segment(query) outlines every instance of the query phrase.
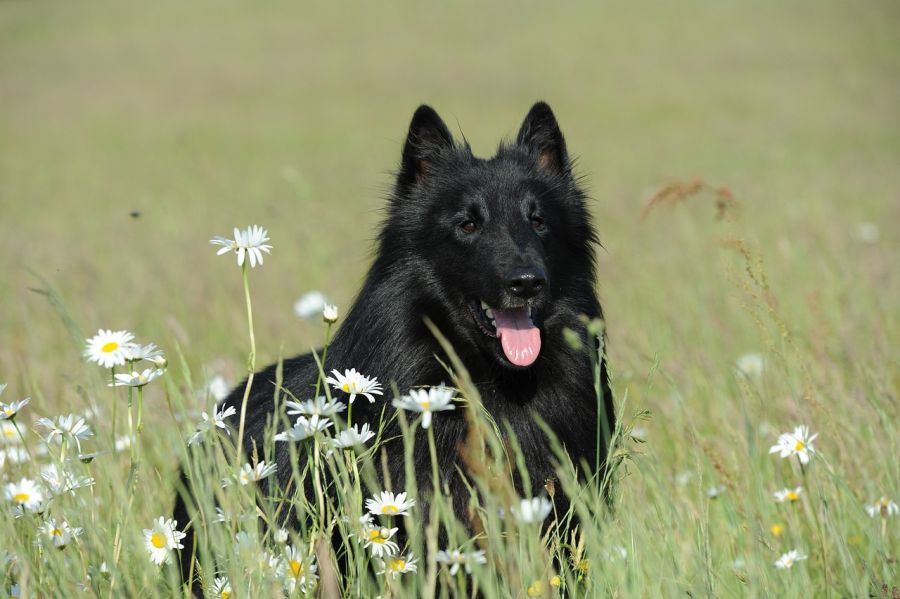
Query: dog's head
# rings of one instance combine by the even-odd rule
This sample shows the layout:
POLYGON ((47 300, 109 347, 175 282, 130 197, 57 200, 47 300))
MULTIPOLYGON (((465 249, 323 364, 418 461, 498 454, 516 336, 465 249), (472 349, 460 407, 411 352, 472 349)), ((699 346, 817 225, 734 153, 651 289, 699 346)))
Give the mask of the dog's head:
POLYGON ((541 101, 533 106, 519 129, 515 142, 502 144, 493 159, 474 158, 468 144, 457 144, 438 114, 429 106, 421 106, 414 114, 407 136, 387 226, 382 235, 382 246, 392 246, 393 254, 415 266, 424 315, 443 325, 452 341, 480 348, 508 368, 529 368, 541 357, 542 337, 552 330, 554 334, 577 313, 589 311, 586 297, 593 297, 593 235, 582 192, 573 176, 564 138, 549 106, 541 101))

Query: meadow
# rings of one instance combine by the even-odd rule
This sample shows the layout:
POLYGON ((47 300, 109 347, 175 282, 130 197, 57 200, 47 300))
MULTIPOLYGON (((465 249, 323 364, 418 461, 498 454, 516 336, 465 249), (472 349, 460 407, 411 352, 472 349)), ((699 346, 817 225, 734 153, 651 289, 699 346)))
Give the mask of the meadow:
MULTIPOLYGON (((143 7, 102 3, 0 3, 0 382, 4 404, 30 397, 0 436, 0 597, 179 596, 175 560, 156 566, 143 532, 171 512, 182 460, 207 473, 209 518, 214 496, 233 513, 204 540, 223 554, 205 577, 228 577, 233 597, 274 595, 289 586, 295 595, 463 596, 477 589, 489 597, 555 596, 900 597, 900 516, 878 499, 900 501, 899 311, 900 133, 900 12, 894 2, 706 2, 561 6, 393 3, 389 5, 182 3, 164 1, 143 7), (375 574, 370 550, 356 539, 375 451, 325 454, 327 432, 296 448, 322 455, 321 466, 346 484, 344 501, 311 506, 308 528, 236 541, 259 485, 217 484, 229 471, 232 434, 213 429, 190 455, 187 444, 204 412, 212 414, 217 376, 234 386, 245 376, 249 346, 241 270, 208 241, 254 223, 267 228, 273 252, 248 274, 258 366, 321 346, 327 330, 320 318, 298 319, 293 303, 310 290, 320 290, 345 313, 368 267, 381 210, 412 110, 427 101, 484 157, 515 129, 536 98, 551 103, 592 198, 609 362, 622 426, 617 434, 611 511, 591 487, 577 501, 583 538, 541 537, 538 526, 511 516, 508 490, 488 489, 489 536, 471 541, 448 521, 455 547, 437 547, 428 531, 412 539, 416 572, 375 574), (107 387, 111 372, 84 359, 85 342, 100 329, 128 330, 165 351, 166 372, 143 388, 107 387), (781 435, 803 424, 816 434, 809 463, 769 452, 781 435), (343 535, 353 571, 336 581, 318 537, 335 529, 343 535), (92 436, 53 435, 36 420, 72 414, 84 417, 92 436), (437 561, 437 549, 486 552, 469 574, 437 561), (35 511, 16 499, 23 478, 36 481, 49 502, 35 511), (56 549, 63 522, 82 531, 56 549), (793 549, 806 559, 776 566, 793 549)), ((478 401, 457 369, 458 409, 478 401)), ((297 471, 298 485, 318 476, 297 471)))

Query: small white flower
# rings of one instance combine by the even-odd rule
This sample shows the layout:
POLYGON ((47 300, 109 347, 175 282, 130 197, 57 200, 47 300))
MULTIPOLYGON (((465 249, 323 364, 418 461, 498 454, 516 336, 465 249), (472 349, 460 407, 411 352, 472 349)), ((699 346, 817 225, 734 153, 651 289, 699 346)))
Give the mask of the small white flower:
POLYGON ((773 495, 777 503, 794 502, 798 501, 803 490, 802 486, 798 486, 793 489, 784 488, 784 489, 774 492, 773 495))
POLYGON ((27 511, 36 511, 43 506, 44 494, 40 487, 33 480, 23 477, 16 483, 10 482, 5 487, 5 494, 6 500, 11 502, 27 511))
POLYGON ((62 468, 57 464, 49 464, 42 468, 41 477, 46 484, 52 496, 56 496, 66 492, 73 493, 77 489, 94 485, 94 477, 79 476, 62 468))
POLYGON ((257 225, 253 225, 242 231, 235 227, 233 231, 235 239, 231 240, 223 237, 216 237, 210 240, 210 244, 223 246, 216 254, 221 255, 233 250, 237 255, 237 266, 243 266, 246 256, 248 256, 251 268, 255 267, 257 263, 263 264, 263 252, 269 253, 273 246, 264 244, 269 240, 267 230, 257 225))
POLYGON ((457 548, 451 551, 441 550, 436 555, 436 562, 449 565, 449 573, 452 577, 457 573, 460 567, 464 567, 466 573, 471 573, 473 565, 482 565, 487 563, 484 550, 479 550, 472 552, 463 552, 457 548))
POLYGON ((154 362, 160 358, 164 358, 163 352, 154 344, 150 343, 146 345, 142 345, 137 343, 128 343, 123 346, 123 354, 126 361, 134 362, 144 360, 154 362))
POLYGON ((285 548, 285 561, 287 566, 285 574, 285 581, 289 594, 293 594, 295 587, 299 587, 300 591, 304 593, 315 585, 318 578, 316 574, 317 566, 309 560, 309 562, 299 549, 292 545, 285 548))
POLYGON ((900 508, 897 503, 884 496, 878 498, 880 499, 872 504, 868 504, 864 507, 871 518, 879 515, 885 518, 896 515, 900 512, 900 508))
POLYGON ((131 437, 127 435, 116 437, 115 444, 115 449, 118 453, 126 450, 130 448, 131 444, 131 437))
POLYGON ((331 417, 346 410, 346 405, 336 400, 329 400, 324 396, 320 396, 313 400, 308 400, 300 402, 286 401, 285 406, 289 415, 303 415, 307 416, 318 415, 331 417))
POLYGON ((804 425, 796 426, 792 433, 784 433, 780 435, 775 445, 770 448, 769 453, 780 453, 780 458, 787 458, 793 455, 797 456, 802 465, 806 465, 810 460, 810 454, 815 453, 812 443, 818 435, 818 433, 810 435, 808 427, 804 425))
POLYGON ((398 545, 390 539, 397 533, 398 528, 391 528, 368 525, 364 524, 362 535, 364 542, 364 548, 370 549, 374 557, 382 557, 396 554, 399 550, 398 545))
POLYGON ((275 542, 279 544, 286 544, 289 538, 289 534, 287 530, 282 528, 278 528, 273 534, 273 538, 275 542))
POLYGON ((708 498, 714 499, 716 498, 727 490, 724 485, 717 485, 719 486, 714 486, 707 489, 706 493, 708 498))
POLYGON ((191 445, 202 438, 203 434, 215 428, 218 428, 225 431, 229 436, 231 431, 226 419, 236 413, 235 406, 229 406, 227 407, 221 406, 213 410, 213 415, 211 416, 205 411, 201 413, 201 420, 198 424, 196 430, 189 439, 188 445, 191 445))
POLYGON ((171 551, 183 548, 183 544, 179 542, 187 535, 177 530, 177 522, 171 518, 167 520, 163 517, 159 517, 153 524, 151 528, 143 530, 147 549, 150 555, 150 558, 155 564, 160 565, 164 563, 169 559, 171 551))
MULTIPOLYGON (((248 463, 244 464, 238 474, 238 479, 241 485, 246 485, 257 482, 266 478, 273 474, 277 471, 277 463, 268 464, 264 461, 260 461, 254 466, 248 463)), ((223 482, 223 486, 227 486, 231 482, 227 479, 223 482)))
POLYGON ((0 450, 0 469, 8 462, 11 464, 22 464, 27 462, 30 460, 30 456, 24 447, 12 446, 4 450, 0 450))
POLYGON ((737 371, 748 377, 759 377, 763 372, 765 365, 764 357, 760 354, 756 353, 748 353, 739 357, 735 364, 737 371))
POLYGON ((322 317, 325 323, 334 324, 338 320, 339 316, 337 305, 331 304, 326 303, 322 310, 322 317))
POLYGON ((204 394, 205 394, 213 398, 217 403, 222 401, 228 397, 230 391, 230 387, 224 378, 220 375, 217 375, 208 381, 204 389, 204 394))
POLYGON ((429 428, 433 412, 456 409, 453 403, 455 391, 442 385, 426 389, 412 389, 408 394, 392 401, 392 406, 402 409, 422 413, 422 428, 429 428))
POLYGON ((337 434, 332 441, 332 446, 337 449, 347 449, 358 446, 362 446, 370 439, 376 435, 370 428, 368 423, 363 423, 361 430, 357 425, 353 425, 352 427, 337 434))
POLYGON ((327 298, 319 291, 313 290, 300 297, 294 304, 294 312, 299 318, 309 320, 319 318, 327 304, 327 298))
POLYGON ((778 560, 775 561, 775 566, 780 569, 789 569, 797 562, 807 559, 807 555, 802 555, 798 550, 792 550, 780 556, 778 560))
POLYGON ((521 499, 519 505, 510 506, 510 510, 518 522, 526 524, 543 522, 553 509, 553 503, 544 497, 536 497, 528 499, 521 499))
POLYGON ((65 521, 58 521, 53 518, 48 518, 39 528, 47 537, 54 547, 61 549, 68 545, 68 544, 82 533, 82 528, 73 528, 65 521))
POLYGON ((380 494, 366 500, 365 504, 369 513, 377 515, 401 516, 409 516, 408 510, 412 508, 415 504, 415 499, 406 500, 407 493, 403 492, 396 494, 390 491, 382 491, 380 494))
POLYGON ((26 398, 24 399, 7 403, 0 402, 0 421, 14 419, 20 410, 30 402, 30 398, 26 398))
POLYGON ((321 432, 332 426, 332 422, 327 418, 314 415, 309 418, 302 416, 299 417, 292 428, 281 433, 276 434, 274 438, 277 441, 284 441, 297 442, 302 441, 313 436, 317 433, 321 432))
POLYGON ((216 599, 229 599, 232 594, 232 586, 227 577, 215 577, 212 589, 212 597, 216 599))
POLYGON ((87 425, 84 418, 71 413, 70 415, 59 416, 54 420, 47 418, 41 418, 35 423, 49 430, 45 440, 48 444, 57 438, 69 437, 74 440, 80 453, 80 441, 88 438, 94 434, 87 425))
POLYGON ((354 369, 348 369, 342 374, 337 370, 332 371, 332 376, 326 378, 326 382, 332 385, 334 389, 342 391, 349 394, 349 403, 353 403, 357 395, 363 395, 373 404, 375 400, 374 395, 382 395, 383 393, 381 386, 376 377, 367 377, 358 372, 354 369))
MULTIPOLYGON (((11 421, 0 419, 0 444, 21 444, 21 439, 20 434, 16 427, 11 421)), ((24 425, 18 424, 19 428, 24 436, 25 430, 24 425)))
POLYGON ((107 368, 125 364, 125 346, 133 340, 134 335, 128 331, 124 330, 116 331, 100 329, 96 335, 87 341, 87 347, 84 353, 85 358, 107 368))
POLYGON ((142 387, 148 384, 165 373, 165 370, 156 368, 148 368, 141 372, 133 371, 129 374, 125 373, 115 375, 115 383, 108 384, 108 386, 117 386, 142 387))
POLYGON ((417 567, 416 562, 418 560, 414 558, 411 551, 408 555, 402 556, 392 556, 380 561, 379 568, 376 572, 377 575, 389 575, 395 578, 401 574, 412 572, 417 572, 417 567))

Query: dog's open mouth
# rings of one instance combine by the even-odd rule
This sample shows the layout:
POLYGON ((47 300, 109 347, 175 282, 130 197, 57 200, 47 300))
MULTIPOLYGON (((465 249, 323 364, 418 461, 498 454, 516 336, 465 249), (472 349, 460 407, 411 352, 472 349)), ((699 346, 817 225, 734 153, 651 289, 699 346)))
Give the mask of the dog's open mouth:
POLYGON ((482 300, 472 299, 468 304, 476 323, 485 335, 499 339, 501 346, 506 357, 513 365, 525 367, 530 366, 538 357, 541 347, 540 329, 533 323, 531 307, 526 306, 511 308, 492 308, 482 300))

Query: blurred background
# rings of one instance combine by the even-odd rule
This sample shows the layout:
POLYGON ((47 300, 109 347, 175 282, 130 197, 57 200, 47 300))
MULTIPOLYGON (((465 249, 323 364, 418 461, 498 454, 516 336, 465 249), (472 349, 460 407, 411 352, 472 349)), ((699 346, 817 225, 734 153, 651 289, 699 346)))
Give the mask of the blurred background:
MULTIPOLYGON (((297 319, 291 307, 300 294, 318 288, 347 311, 371 259, 376 231, 410 117, 419 103, 430 103, 479 156, 491 156, 501 138, 513 136, 530 105, 540 98, 552 104, 586 183, 603 248, 599 250, 600 295, 608 318, 613 369, 620 391, 657 365, 678 391, 716 406, 716 390, 705 372, 727 372, 738 356, 776 345, 778 334, 761 325, 751 298, 759 292, 823 366, 820 385, 828 386, 830 366, 850 371, 858 362, 889 370, 898 330, 897 224, 900 220, 900 5, 892 1, 816 1, 531 4, 407 3, 180 2, 126 3, 3 2, 0 9, 0 380, 11 383, 11 396, 37 395, 52 404, 71 400, 82 353, 59 312, 86 336, 102 328, 125 328, 175 354, 180 346, 190 367, 237 382, 246 356, 246 329, 239 271, 231 258, 216 258, 208 239, 254 223, 268 228, 275 250, 251 275, 260 365, 321 343, 321 326, 297 319), (678 202, 659 202, 641 219, 650 198, 667 184, 697 180, 730 190, 736 203, 720 215, 715 194, 704 191, 678 202), (748 286, 741 247, 766 276, 762 287, 748 286), (63 309, 29 288, 56 290, 63 309)), ((635 403, 665 414, 681 404, 633 396, 635 403)), ((699 426, 716 426, 714 410, 699 426)))

